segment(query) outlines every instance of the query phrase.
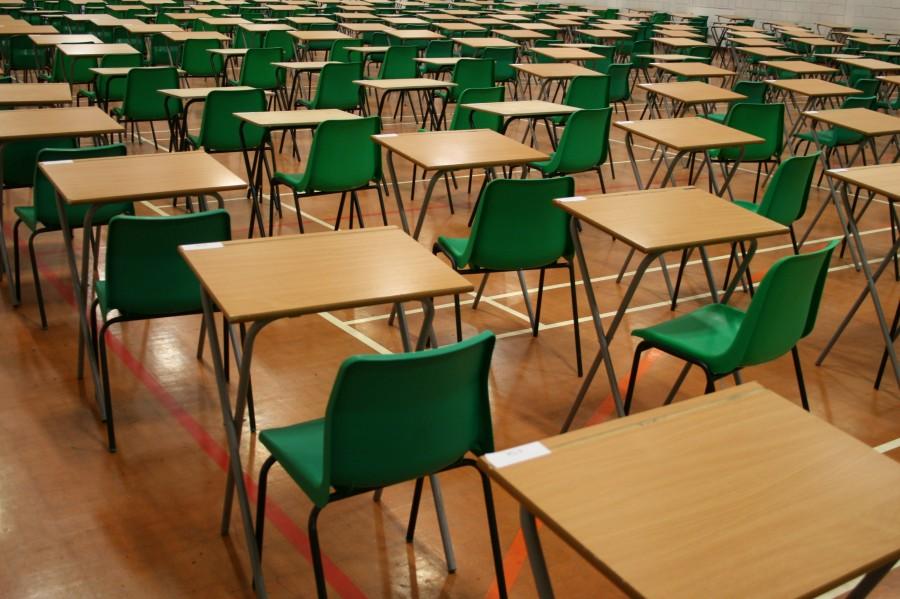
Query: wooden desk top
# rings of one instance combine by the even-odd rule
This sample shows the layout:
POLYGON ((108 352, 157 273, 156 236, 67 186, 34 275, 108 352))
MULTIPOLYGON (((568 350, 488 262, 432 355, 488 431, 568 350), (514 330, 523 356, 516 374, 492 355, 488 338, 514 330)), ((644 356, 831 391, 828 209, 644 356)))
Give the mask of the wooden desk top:
POLYGON ((496 469, 482 456, 478 465, 541 521, 630 596, 682 599, 701 597, 813 597, 900 557, 900 468, 897 463, 754 382, 543 440, 549 454, 496 469))
POLYGON ((543 79, 567 79, 579 76, 606 76, 601 73, 578 65, 567 63, 514 63, 510 65, 515 69, 526 73, 532 76, 543 79))
POLYGON ((168 31, 172 32, 183 31, 183 29, 177 25, 172 24, 144 23, 124 24, 124 28, 130 33, 134 35, 146 35, 165 32, 168 31))
POLYGON ((878 50, 872 51, 871 49, 867 51, 863 51, 863 54, 869 56, 878 56, 891 58, 895 58, 900 57, 900 52, 894 51, 878 50))
POLYGON ((0 86, 0 106, 43 106, 57 104, 66 104, 72 102, 72 93, 68 83, 11 83, 0 86))
POLYGON ((241 17, 200 17, 199 21, 211 26, 234 26, 242 24, 249 24, 249 21, 241 17))
POLYGON ((872 46, 888 46, 893 45, 893 42, 884 39, 856 36, 848 36, 848 40, 861 44, 872 46))
POLYGON ((314 127, 328 120, 348 120, 362 118, 357 115, 339 109, 316 109, 312 110, 287 110, 256 112, 243 112, 233 113, 236 118, 257 126, 270 129, 283 128, 307 128, 314 127))
POLYGON ((476 49, 491 48, 496 48, 517 47, 519 45, 509 40, 492 37, 465 37, 461 38, 455 37, 451 40, 460 45, 476 49))
POLYGON ((494 29, 492 34, 511 39, 520 40, 530 40, 545 39, 548 37, 546 34, 535 31, 524 29, 494 29))
POLYGON ((736 72, 720 67, 692 61, 688 62, 670 62, 652 63, 650 64, 658 69, 678 76, 689 77, 709 77, 716 78, 733 76, 736 72))
POLYGON ((84 44, 89 43, 98 44, 103 42, 98 38, 91 34, 32 34, 28 36, 30 40, 35 46, 42 47, 50 47, 62 44, 84 44))
POLYGON ((346 30, 355 33, 376 32, 374 31, 385 32, 393 29, 382 23, 342 23, 341 27, 346 30))
POLYGON ((284 19, 292 23, 300 25, 307 24, 332 24, 336 22, 332 19, 318 16, 291 16, 284 19))
POLYGON ((123 127, 97 107, 67 107, 63 108, 0 111, 0 143, 22 139, 33 139, 53 137, 85 137, 124 131, 123 127))
POLYGON ((737 47, 738 51, 758 57, 767 58, 801 58, 798 54, 784 50, 780 48, 770 47, 755 47, 751 45, 741 45, 737 47))
POLYGON ((54 34, 59 33, 57 29, 50 25, 33 25, 23 21, 21 22, 16 21, 7 23, 0 24, 0 36, 13 36, 35 34, 54 34))
POLYGON ((900 200, 900 164, 890 164, 876 165, 860 167, 832 169, 826 172, 829 176, 874 192, 895 200, 900 200))
POLYGON ((733 147, 763 142, 763 139, 701 117, 658 119, 635 121, 616 121, 615 126, 678 151, 697 151, 714 148, 733 147))
POLYGON ((508 117, 548 116, 569 114, 579 111, 576 107, 539 100, 521 100, 515 101, 472 103, 464 104, 460 107, 476 111, 508 117))
POLYGON ((478 31, 485 31, 484 27, 475 24, 463 22, 442 22, 436 21, 431 23, 432 26, 444 31, 453 32, 478 31))
MULTIPOLYGON (((819 79, 811 78, 803 79, 769 79, 764 81, 770 86, 782 89, 801 95, 811 97, 837 97, 861 94, 862 92, 854 88, 819 79)), ((777 65, 777 62, 772 64, 777 65)))
POLYGON ((230 47, 228 48, 209 48, 205 50, 206 52, 223 56, 245 56, 250 48, 234 48, 230 47))
POLYGON ((174 21, 183 21, 185 22, 198 20, 198 19, 207 15, 205 13, 191 12, 186 12, 184 13, 165 13, 166 17, 174 21))
POLYGON ((161 35, 170 41, 175 42, 184 42, 190 40, 208 40, 227 41, 231 38, 220 32, 212 31, 183 31, 179 32, 163 32, 161 35))
POLYGON ((876 59, 857 58, 855 59, 839 59, 838 62, 850 66, 866 69, 875 72, 900 72, 900 64, 891 63, 889 62, 876 59))
POLYGON ((205 87, 183 88, 159 89, 158 93, 183 100, 192 100, 205 99, 212 91, 243 91, 257 89, 249 86, 229 86, 225 87, 205 87))
MULTIPOLYGON (((364 55, 373 54, 383 53, 387 51, 391 46, 359 46, 357 47, 350 47, 344 48, 349 52, 354 52, 359 53, 364 55)), ((414 60, 418 60, 416 57, 414 60)))
POLYGON ((130 45, 122 43, 90 43, 86 44, 63 44, 58 46, 58 51, 70 57, 100 57, 110 55, 124 55, 139 54, 139 51, 130 45))
POLYGON ((246 183, 211 156, 202 151, 190 152, 162 153, 91 159, 44 162, 38 165, 66 202, 72 205, 96 204, 127 200, 139 200, 219 192, 246 188, 246 183))
POLYGON ((690 61, 691 57, 684 54, 641 54, 636 56, 639 58, 648 59, 657 62, 679 62, 690 61))
POLYGON ((631 35, 610 29, 594 28, 589 28, 587 29, 577 29, 576 32, 584 36, 599 39, 630 39, 631 35))
POLYGON ((444 39, 444 36, 434 31, 426 29, 389 29, 384 32, 389 36, 397 39, 406 40, 425 40, 444 39))
POLYGON ((463 57, 453 56, 455 57, 442 57, 420 58, 421 57, 413 58, 415 62, 437 66, 453 66, 460 61, 464 59, 463 57))
POLYGON ((696 81, 685 81, 683 82, 649 83, 637 84, 644 90, 688 104, 722 102, 728 102, 746 99, 744 95, 707 83, 696 81))
POLYGON ((331 41, 345 39, 352 39, 349 35, 336 31, 302 30, 300 31, 290 31, 288 34, 302 42, 319 41, 331 41))
POLYGON ((783 60, 781 61, 760 61, 760 64, 780 70, 796 74, 831 74, 837 72, 837 69, 823 65, 809 62, 802 60, 783 60))
POLYGON ((734 45, 739 48, 777 48, 782 46, 783 44, 775 41, 766 39, 744 38, 736 38, 731 40, 734 45))
POLYGON ((656 32, 661 37, 672 37, 685 38, 704 41, 705 39, 703 35, 690 31, 662 28, 657 28, 656 32))
POLYGON ((245 31, 252 32, 286 31, 292 31, 294 28, 287 24, 271 23, 250 23, 238 25, 239 28, 245 31))
POLYGON ((330 64, 335 61, 290 61, 286 62, 272 62, 274 66, 283 68, 288 70, 305 71, 320 71, 325 65, 330 64))
POLYGON ((896 75, 890 76, 878 76, 877 79, 883 82, 891 85, 900 86, 900 76, 896 75))
POLYGON ((358 80, 354 81, 357 85, 374 89, 389 91, 412 90, 441 89, 448 89, 457 85, 452 82, 422 77, 420 78, 376 79, 358 80))
POLYGON ((804 116, 815 120, 861 133, 868 137, 873 137, 900 133, 900 118, 880 112, 862 108, 850 108, 846 109, 839 109, 802 112, 804 116))
POLYGON ((843 44, 820 37, 794 36, 790 36, 794 42, 806 45, 814 48, 827 47, 841 47, 843 44))
POLYGON ((210 249, 190 249, 182 245, 180 252, 203 285, 231 322, 248 322, 269 318, 292 317, 334 310, 409 301, 471 291, 473 286, 423 246, 395 227, 385 227, 232 241, 210 249))
MULTIPOLYGON (((526 30, 540 32, 540 31, 547 32, 557 32, 561 28, 545 23, 538 23, 516 22, 510 22, 511 25, 522 30, 526 30)), ((497 18, 503 18, 502 16, 497 18)))
POLYGON ((788 233, 788 229, 778 223, 748 211, 728 201, 695 187, 679 187, 592 195, 577 201, 556 201, 561 208, 581 220, 615 236, 645 254, 788 233))
POLYGON ((691 48, 695 47, 708 46, 707 42, 683 37, 652 37, 651 40, 662 45, 677 48, 691 48))
POLYGON ((576 48, 544 47, 532 48, 533 53, 561 62, 578 61, 601 59, 605 57, 601 55, 584 49, 576 48))
POLYGON ((428 22, 422 19, 414 17, 387 17, 382 19, 388 23, 394 25, 417 25, 424 26, 428 25, 428 22))
POLYGON ((456 131, 435 131, 418 133, 384 134, 374 136, 375 141, 389 150, 428 170, 456 170, 506 165, 513 165, 549 159, 548 155, 494 131, 481 129, 456 131))
POLYGON ((508 23, 499 19, 490 17, 478 17, 474 18, 466 18, 465 20, 470 23, 478 25, 495 26, 504 26, 508 23))

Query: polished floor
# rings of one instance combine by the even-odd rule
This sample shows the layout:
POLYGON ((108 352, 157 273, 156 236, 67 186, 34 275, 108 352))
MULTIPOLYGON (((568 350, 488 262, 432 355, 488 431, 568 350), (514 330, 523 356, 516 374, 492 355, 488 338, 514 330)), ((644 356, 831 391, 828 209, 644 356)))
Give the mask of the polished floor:
MULTIPOLYGON (((0 303, 0 550, 0 598, 143 597, 253 597, 238 516, 229 537, 217 532, 225 478, 225 441, 209 358, 195 358, 200 317, 173 318, 112 327, 111 377, 120 452, 109 455, 88 382, 75 378, 76 316, 60 236, 47 234, 37 243, 50 327, 42 331, 25 254, 22 307, 12 309, 5 295, 0 303)), ((415 543, 405 544, 404 533, 413 485, 388 488, 380 505, 365 495, 327 507, 319 521, 330 594, 343 597, 494 597, 495 593, 486 525, 477 476, 460 471, 441 476, 459 566, 456 575, 447 574, 431 500, 424 501, 415 543)), ((515 275, 493 275, 478 310, 463 306, 464 334, 490 329, 500 337, 494 356, 491 384, 496 445, 500 449, 557 433, 581 382, 575 373, 568 285, 564 273, 549 273, 540 336, 532 337, 515 275)), ((816 330, 800 345, 813 414, 874 447, 900 439, 900 391, 889 375, 878 392, 872 384, 883 348, 871 304, 867 302, 822 367, 814 365, 815 358, 864 284, 847 257, 834 257, 816 330)), ((252 369, 259 429, 322 416, 336 369, 349 354, 400 351, 398 331, 387 324, 388 306, 277 322, 260 337, 252 369)), ((285 474, 276 468, 271 477, 264 568, 271 597, 312 596, 314 589, 305 528, 311 504, 285 474)), ((611 347, 620 378, 626 380, 634 343, 627 331, 671 318, 709 301, 701 265, 691 262, 676 312, 669 311, 666 290, 658 268, 647 274, 611 347)), ((558 597, 617 597, 619 592, 558 539, 547 533, 543 541, 558 597)), ((616 308, 629 280, 614 281, 626 253, 623 244, 588 228, 584 238, 599 300, 607 317, 616 308)), ((500 489, 495 490, 510 595, 527 598, 535 595, 519 528, 517 504, 500 489)), ((438 234, 463 236, 475 193, 466 193, 467 172, 458 172, 452 194, 456 214, 450 214, 445 186, 438 185, 421 240, 428 248, 438 234)), ((671 357, 651 353, 640 367, 636 410, 658 406, 682 365, 671 357)), ((870 259, 878 259, 891 247, 887 204, 877 199, 860 222, 870 259)), ((799 402, 789 357, 745 371, 743 375, 799 402)), ((576 427, 612 417, 612 403, 607 380, 598 376, 577 419, 576 427)), ((302 202, 306 231, 325 231, 334 223, 338 197, 325 196, 302 202)), ((636 189, 619 129, 612 129, 616 179, 603 167, 609 192, 636 189)), ((752 268, 758 281, 773 261, 791 252, 787 237, 764 240, 752 268)), ((267 453, 250 433, 243 435, 243 466, 254 478, 267 453)), ((443 344, 453 340, 452 298, 440 298, 435 330, 443 344)), ((246 235, 248 204, 238 192, 227 201, 237 239, 246 235)), ((580 324, 587 360, 597 351, 585 298, 579 282, 580 324)), ((831 209, 810 236, 810 249, 840 233, 831 209)), ((294 234, 299 229, 290 196, 285 194, 276 234, 294 234)), ((900 299, 900 286, 887 274, 879 286, 889 317, 900 299)), ((756 170, 748 165, 733 182, 736 197, 750 198, 756 170)), ((4 210, 6 233, 11 240, 12 207, 28 202, 27 191, 13 191, 4 210)), ((172 214, 181 211, 166 200, 139 204, 140 214, 172 214)), ((129 153, 154 152, 148 126, 141 126, 140 139, 129 143, 129 153)), ((375 195, 366 193, 362 208, 368 226, 381 221, 375 195)), ((384 118, 385 131, 415 131, 418 126, 406 111, 403 121, 384 118)), ((686 380, 678 399, 703 393, 702 379, 696 371, 686 380)), ((577 176, 577 194, 599 193, 598 178, 590 174, 577 176)), ((885 597, 900 595, 900 575, 890 575, 875 595, 885 597)), ((400 188, 408 201, 413 169, 398 158, 400 188)), ((723 275, 728 248, 711 248, 716 275, 723 275)), ((817 186, 800 232, 827 195, 817 186)), ((642 146, 637 155, 644 178, 650 172, 650 147, 642 146)), ((645 97, 639 90, 628 106, 631 119, 639 114, 645 97)), ((279 157, 281 170, 303 170, 286 152, 279 157)), ((216 157, 242 175, 239 155, 216 157)), ((425 184, 419 179, 411 215, 416 216, 425 184)), ((389 221, 398 225, 394 197, 388 197, 389 221)), ((300 134, 300 156, 309 148, 309 133, 300 134)), ((168 146, 163 124, 157 123, 160 146, 168 146)), ((549 148, 547 136, 539 128, 538 147, 549 148)), ((686 183, 687 170, 677 169, 677 184, 686 183)), ((737 293, 735 303, 746 306, 747 294, 737 293)), ((482 175, 475 172, 472 190, 478 190, 482 175)), ((596 510, 604 509, 603 496, 596 497, 596 510)), ((527 276, 535 294, 537 276, 527 276)), ((900 456, 889 444, 879 449, 900 456)), ((678 256, 669 256, 673 275, 678 256)), ((523 135, 521 123, 509 135, 523 135)))

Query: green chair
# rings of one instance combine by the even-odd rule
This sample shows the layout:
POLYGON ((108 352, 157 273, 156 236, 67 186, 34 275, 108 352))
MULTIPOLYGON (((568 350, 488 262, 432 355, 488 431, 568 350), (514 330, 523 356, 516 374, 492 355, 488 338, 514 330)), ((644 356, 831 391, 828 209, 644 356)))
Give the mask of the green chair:
POLYGON ((862 78, 854 81, 852 87, 853 87, 861 92, 862 96, 878 96, 880 81, 873 78, 862 78))
POLYGON ((621 104, 625 113, 626 119, 630 118, 628 114, 627 103, 631 97, 631 88, 629 80, 632 66, 630 63, 618 63, 610 65, 607 74, 609 78, 609 95, 608 99, 610 104, 621 104))
POLYGON ((16 35, 9 38, 4 52, 6 61, 5 68, 7 75, 17 71, 23 71, 25 83, 30 81, 32 73, 36 80, 39 73, 49 67, 48 56, 44 49, 36 47, 29 37, 24 35, 16 35))
MULTIPOLYGON (((548 179, 494 179, 487 184, 474 210, 475 214, 470 237, 466 238, 449 238, 440 235, 432 251, 445 254, 456 271, 462 274, 482 274, 486 276, 493 272, 540 270, 540 276, 536 308, 531 319, 533 336, 538 336, 545 274, 546 269, 566 268, 569 272, 578 376, 582 376, 582 365, 572 242, 568 215, 552 202, 556 198, 572 196, 574 192, 574 179, 568 176, 548 179)), ((459 295, 454 295, 457 339, 463 338, 459 295)), ((523 278, 520 278, 524 298, 531 316, 531 308, 523 278)))
POLYGON ((529 163, 528 167, 538 169, 545 178, 591 171, 595 171, 599 179, 602 192, 606 193, 605 184, 601 168, 608 159, 609 137, 612 107, 592 109, 583 109, 571 114, 555 151, 551 153, 548 160, 529 163))
POLYGON ((267 32, 263 41, 263 47, 268 48, 282 48, 282 59, 286 61, 292 61, 296 60, 297 54, 297 46, 296 39, 289 35, 288 31, 275 30, 267 32))
POLYGON ((490 361, 496 337, 488 331, 466 341, 439 349, 406 354, 353 356, 342 363, 333 386, 324 418, 260 432, 259 440, 271 453, 262 466, 259 477, 256 524, 257 546, 262 557, 268 476, 272 465, 278 462, 314 505, 308 520, 308 532, 318 598, 327 597, 324 567, 320 550, 317 523, 322 509, 336 501, 406 481, 416 481, 406 541, 412 542, 425 477, 463 466, 474 466, 481 477, 499 597, 507 597, 501 551, 490 481, 467 454, 482 455, 494 449, 488 388, 490 361))
POLYGON ((106 421, 109 451, 116 452, 116 444, 108 366, 106 333, 111 325, 122 322, 202 313, 200 284, 177 249, 181 245, 229 241, 231 237, 230 219, 227 211, 219 209, 179 216, 158 217, 116 216, 109 220, 105 279, 95 283, 96 298, 91 308, 91 321, 93 334, 98 350, 106 415, 106 421), (98 331, 96 314, 98 306, 104 323, 98 331), (109 317, 114 310, 118 314, 109 317))
MULTIPOLYGON (((21 284, 20 267, 19 228, 23 223, 31 232, 27 241, 42 329, 47 329, 47 321, 34 242, 40 234, 61 230, 56 201, 56 189, 36 165, 32 169, 33 178, 32 202, 30 206, 20 206, 13 208, 17 218, 13 228, 14 269, 16 297, 20 297, 21 284)), ((124 156, 127 148, 121 144, 116 145, 67 149, 53 148, 44 149, 38 152, 36 161, 72 160, 116 156, 124 156)), ((93 217, 93 223, 97 228, 97 243, 99 243, 99 227, 106 224, 114 215, 134 213, 131 202, 105 205, 96 211, 93 217)), ((67 206, 67 218, 73 230, 82 227, 84 216, 87 210, 86 206, 67 206)))
POLYGON ((328 55, 328 60, 335 62, 357 62, 361 59, 359 54, 352 53, 347 50, 348 47, 358 47, 361 43, 355 39, 341 39, 333 42, 328 55))
POLYGON ((439 90, 436 94, 449 103, 456 103, 459 96, 468 88, 486 88, 494 85, 494 61, 486 59, 465 58, 458 61, 453 70, 451 80, 457 86, 450 88, 449 93, 439 90))
MULTIPOLYGON (((733 92, 746 96, 745 100, 737 100, 728 105, 729 112, 734 106, 744 103, 759 104, 765 103, 766 85, 765 81, 738 81, 733 88, 733 92)), ((719 123, 724 123, 727 113, 709 113, 704 117, 719 123)))
MULTIPOLYGON (((79 105, 81 98, 86 98, 89 104, 93 105, 98 103, 102 106, 107 106, 111 102, 119 102, 124 99, 126 84, 126 78, 121 77, 97 76, 94 82, 93 89, 80 89, 77 94, 76 101, 79 105)), ((99 67, 106 68, 137 67, 141 66, 141 55, 107 55, 100 59, 99 67)))
POLYGON ((779 162, 783 147, 784 133, 784 113, 785 107, 783 103, 765 104, 742 103, 729 109, 723 124, 763 139, 762 143, 749 144, 743 147, 743 154, 740 147, 723 148, 710 150, 709 155, 716 162, 734 162, 740 158, 742 163, 754 163, 758 165, 754 190, 754 203, 758 196, 759 182, 763 164, 775 165, 779 162))
POLYGON ((504 121, 501 116, 478 111, 474 112, 462 106, 466 104, 492 102, 503 102, 505 93, 503 87, 489 87, 485 88, 471 88, 466 90, 460 95, 459 103, 454 111, 448 130, 487 129, 499 132, 504 121))
MULTIPOLYGON (((423 58, 449 58, 453 56, 454 42, 450 40, 441 39, 443 40, 430 40, 423 53, 423 58)), ((419 64, 419 70, 420 74, 437 74, 452 71, 452 66, 424 64, 419 64)))
POLYGON ((71 58, 61 52, 56 52, 54 57, 52 69, 49 74, 38 74, 39 81, 54 82, 67 82, 71 85, 86 85, 91 83, 94 79, 95 75, 90 69, 97 66, 98 63, 96 58, 71 58))
MULTIPOLYGON (((179 100, 157 93, 161 89, 179 88, 178 70, 174 67, 145 67, 132 69, 126 77, 124 97, 122 105, 113 109, 112 113, 118 121, 132 124, 132 140, 135 136, 136 124, 142 122, 149 122, 151 130, 154 148, 159 148, 155 132, 154 121, 168 121, 181 113, 181 104, 179 100)), ((170 150, 174 148, 175 139, 170 137, 170 150)))
POLYGON ((277 171, 272 179, 273 189, 272 198, 280 198, 279 185, 284 185, 292 189, 300 233, 304 232, 300 203, 300 197, 341 193, 341 199, 334 228, 339 230, 344 207, 348 194, 350 198, 350 228, 354 227, 354 211, 360 227, 364 227, 357 191, 374 188, 377 192, 381 206, 383 224, 387 225, 386 212, 378 182, 381 178, 381 157, 380 146, 371 138, 380 132, 380 117, 373 116, 361 119, 324 121, 315 129, 305 172, 294 174, 277 171))
POLYGON ((482 54, 482 58, 493 61, 493 84, 504 86, 512 85, 511 94, 513 98, 518 97, 518 72, 511 65, 517 61, 518 48, 485 48, 482 54))
POLYGON ((416 47, 404 45, 402 46, 390 46, 384 54, 384 58, 378 73, 373 79, 393 79, 414 78, 418 76, 418 72, 417 65, 414 60, 417 55, 416 47))
POLYGON ((333 63, 324 65, 320 73, 315 93, 311 101, 301 98, 297 100, 297 104, 310 109, 338 109, 350 111, 362 111, 360 86, 354 81, 362 79, 362 63, 333 63))
POLYGON ((768 271, 746 311, 724 304, 711 304, 684 315, 651 327, 633 330, 632 334, 642 340, 636 348, 625 403, 625 413, 629 412, 641 356, 644 351, 654 348, 684 360, 688 363, 679 381, 691 366, 699 365, 706 375, 706 393, 714 392, 716 380, 736 373, 746 367, 769 362, 789 352, 792 356, 803 408, 809 410, 797 344, 813 330, 831 256, 838 241, 834 240, 822 249, 811 253, 785 257, 776 262, 768 271))
POLYGON ((200 39, 190 39, 184 42, 182 54, 181 65, 185 78, 216 78, 224 71, 224 59, 222 55, 209 52, 209 50, 221 48, 221 44, 218 40, 200 39))
POLYGON ((13 189, 31 187, 34 181, 34 175, 37 162, 37 157, 40 151, 48 148, 61 149, 70 149, 76 147, 76 139, 69 137, 52 138, 16 141, 5 144, 2 158, 3 162, 2 177, 0 184, 5 189, 13 189))
MULTIPOLYGON (((583 109, 592 109, 607 108, 609 104, 610 77, 606 76, 578 76, 572 78, 562 101, 563 104, 583 109)), ((568 115, 550 117, 555 127, 565 125, 569 117, 568 115)))
POLYGON ((236 86, 246 86, 273 92, 269 102, 270 109, 274 103, 276 107, 287 108, 287 100, 285 94, 286 73, 284 69, 273 64, 282 60, 282 48, 272 47, 270 48, 253 48, 248 50, 242 62, 238 80, 229 80, 229 85, 236 86))
MULTIPOLYGON (((830 168, 832 156, 836 154, 840 160, 840 154, 835 152, 842 147, 845 151, 845 161, 849 161, 846 151, 846 147, 862 144, 865 140, 865 136, 857 132, 839 127, 833 127, 816 132, 815 139, 812 132, 802 132, 795 135, 798 140, 794 149, 795 153, 805 140, 807 150, 818 139, 819 143, 825 148, 825 161, 827 165, 826 170, 830 168)), ((872 109, 875 105, 876 100, 875 96, 852 96, 842 101, 841 108, 863 108, 872 109)), ((861 153, 862 158, 865 164, 865 145, 863 145, 861 153)), ((877 162, 877 156, 873 156, 873 162, 877 162)))
POLYGON ((649 67, 653 59, 649 58, 642 58, 641 55, 650 55, 654 53, 652 40, 642 40, 634 42, 629 58, 629 60, 636 71, 635 77, 631 84, 632 92, 642 73, 647 83, 651 83, 649 75, 649 67))

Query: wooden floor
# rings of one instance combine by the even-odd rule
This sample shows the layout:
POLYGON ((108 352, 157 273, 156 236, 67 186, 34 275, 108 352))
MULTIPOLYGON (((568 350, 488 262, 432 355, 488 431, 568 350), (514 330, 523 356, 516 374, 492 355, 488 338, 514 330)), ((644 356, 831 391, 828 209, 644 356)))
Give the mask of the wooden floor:
MULTIPOLYGON (((6 297, 0 303, 0 552, 0 598, 141 597, 253 597, 238 516, 229 537, 218 535, 224 481, 225 443, 210 361, 195 358, 200 316, 130 323, 112 328, 111 376, 120 452, 109 455, 88 382, 75 378, 76 318, 60 235, 46 235, 37 243, 50 327, 41 331, 26 257, 22 306, 13 310, 6 297)), ((380 505, 365 495, 327 507, 319 523, 331 595, 345 597, 491 597, 495 595, 487 530, 477 476, 462 470, 441 477, 459 565, 456 575, 447 575, 432 503, 425 500, 415 543, 405 544, 404 531, 412 494, 411 484, 388 488, 380 505)), ((532 338, 515 275, 493 275, 478 310, 463 306, 464 334, 490 329, 498 335, 491 380, 495 437, 499 449, 557 433, 581 382, 575 373, 569 293, 564 273, 549 273, 540 336, 532 338)), ((262 429, 322 416, 337 367, 350 354, 400 351, 398 331, 387 324, 387 306, 277 322, 259 338, 253 368, 258 425, 262 429)), ((799 346, 813 413, 874 447, 900 439, 900 392, 890 375, 878 393, 871 386, 883 347, 869 302, 821 367, 813 365, 816 357, 864 283, 848 259, 835 256, 815 332, 799 346)), ((305 528, 311 504, 278 467, 270 478, 270 519, 264 555, 264 569, 272 597, 312 596, 314 589, 305 528)), ((635 343, 628 330, 660 322, 709 302, 700 264, 689 265, 679 308, 672 313, 659 269, 647 274, 611 350, 621 378, 625 381, 635 343)), ((617 597, 619 592, 549 533, 543 539, 558 597, 617 597)), ((517 505, 499 489, 495 490, 506 572, 513 597, 535 596, 518 522, 517 505)), ((622 243, 588 229, 584 240, 602 311, 614 311, 629 279, 617 284, 614 277, 626 253, 622 243)), ((421 240, 428 248, 438 234, 463 236, 475 193, 466 193, 467 173, 460 172, 452 195, 456 213, 451 215, 444 186, 438 185, 421 240)), ((670 357, 650 354, 641 366, 635 409, 644 410, 659 405, 682 365, 670 357)), ((891 246, 886 203, 877 200, 860 223, 871 259, 879 259, 891 246)), ((790 358, 745 371, 744 380, 755 380, 799 402, 790 358)), ((608 381, 598 376, 575 426, 610 419, 613 410, 608 381)), ((335 222, 337 196, 306 199, 302 207, 306 231, 324 231, 335 222)), ((636 189, 619 129, 612 129, 616 179, 604 168, 609 191, 636 189)), ((787 237, 764 240, 752 268, 758 281, 772 262, 791 251, 787 237)), ((243 466, 255 478, 266 454, 252 434, 243 435, 243 466)), ((439 297, 436 330, 443 344, 453 340, 452 299, 439 297)), ((597 351, 585 297, 579 281, 580 325, 587 360, 597 351)), ((237 238, 246 236, 248 204, 238 192, 228 199, 237 238)), ((811 236, 810 249, 839 234, 831 209, 811 236)), ((297 222, 290 196, 285 194, 277 234, 296 234, 297 222)), ((736 197, 750 198, 756 169, 748 165, 734 180, 736 197)), ((888 274, 880 285, 890 315, 900 298, 900 287, 888 274)), ((4 213, 8 239, 14 218, 11 206, 27 203, 27 191, 13 191, 4 213)), ((406 111, 403 122, 385 117, 385 131, 414 131, 418 126, 406 111)), ((577 194, 598 193, 598 179, 593 174, 577 176, 577 194)), ((375 194, 363 196, 366 225, 380 222, 375 194)), ((174 214, 170 201, 139 204, 140 214, 174 214)), ((703 382, 694 371, 677 398, 702 394, 703 382)), ((145 124, 139 141, 129 143, 129 153, 155 151, 145 124)), ((402 159, 397 161, 402 191, 408 200, 412 167, 402 159)), ((887 579, 876 595, 886 597, 900 595, 900 574, 887 579)), ((710 251, 718 277, 723 275, 728 249, 718 246, 710 251)), ((827 195, 815 188, 801 232, 827 195)), ((649 172, 650 147, 643 146, 637 156, 645 179, 649 172)), ((628 107, 631 119, 639 116, 644 98, 639 92, 628 107)), ((280 157, 280 170, 301 171, 286 151, 280 157)), ((217 157, 243 175, 240 155, 217 157)), ((398 224, 394 197, 388 198, 389 222, 398 224)), ((305 157, 310 134, 302 133, 300 155, 305 157)), ((420 179, 413 217, 425 188, 420 179)), ((686 184, 686 170, 677 170, 677 183, 686 184)), ((539 132, 539 147, 549 148, 545 133, 539 132)), ((157 123, 160 146, 169 141, 157 123)), ((746 306, 747 295, 738 293, 735 302, 746 306)), ((474 174, 473 189, 480 187, 482 174, 474 174)), ((595 509, 604 510, 604 498, 598 495, 595 509)), ((527 277, 534 294, 537 276, 527 277)), ((522 124, 509 133, 521 137, 522 124)))

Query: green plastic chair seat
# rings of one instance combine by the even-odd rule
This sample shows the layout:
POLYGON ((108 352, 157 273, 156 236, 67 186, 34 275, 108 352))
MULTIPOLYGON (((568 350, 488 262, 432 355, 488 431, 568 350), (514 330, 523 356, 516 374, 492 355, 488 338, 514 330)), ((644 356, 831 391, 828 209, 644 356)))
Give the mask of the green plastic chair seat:
POLYGON ((38 228, 38 224, 36 210, 33 206, 14 207, 14 213, 24 222, 27 227, 33 231, 38 228))
MULTIPOLYGON (((817 132, 817 137, 820 143, 826 147, 833 147, 841 145, 847 145, 859 143, 860 139, 848 139, 842 143, 840 133, 834 129, 828 129, 817 132)), ((814 135, 810 132, 802 132, 795 134, 796 138, 815 143, 814 135)), ((859 134, 853 134, 858 138, 860 138, 859 134)))
POLYGON ((200 134, 194 134, 188 133, 186 136, 188 140, 192 147, 199 148, 201 144, 200 134))
POLYGON ((288 186, 298 190, 305 190, 306 186, 304 182, 305 176, 305 172, 297 173, 287 173, 276 171, 274 178, 277 182, 288 186))
POLYGON ((324 456, 325 450, 325 418, 284 427, 264 430, 259 434, 259 440, 270 452, 305 493, 311 496, 322 487, 325 476, 324 456))
POLYGON ((756 204, 751 201, 741 200, 735 199, 733 203, 745 209, 758 214, 761 204, 756 204))
POLYGON ((704 116, 708 119, 721 124, 726 120, 727 113, 711 113, 704 116))
POLYGON ((466 258, 465 256, 467 247, 469 242, 469 238, 451 238, 443 236, 438 236, 438 243, 453 262, 455 268, 463 268, 466 266, 465 262, 466 258))

